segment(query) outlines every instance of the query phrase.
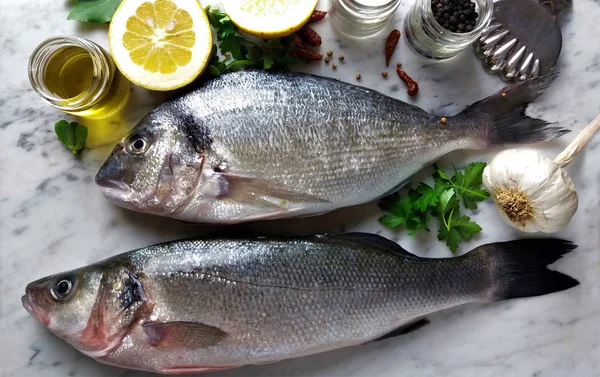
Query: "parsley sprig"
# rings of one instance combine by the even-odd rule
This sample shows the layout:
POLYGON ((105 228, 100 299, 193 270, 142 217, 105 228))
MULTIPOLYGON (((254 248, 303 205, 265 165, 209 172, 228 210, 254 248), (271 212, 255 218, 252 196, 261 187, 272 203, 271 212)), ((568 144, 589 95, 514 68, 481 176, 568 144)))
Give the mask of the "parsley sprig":
POLYGON ((421 230, 429 231, 428 225, 433 216, 439 219, 438 239, 444 242, 454 254, 458 249, 460 243, 471 238, 482 230, 478 224, 470 220, 470 216, 462 215, 460 203, 467 209, 477 209, 477 203, 489 198, 489 193, 481 187, 483 171, 487 163, 482 162, 475 162, 470 164, 465 168, 464 173, 454 167, 454 174, 451 178, 446 172, 436 165, 433 166, 434 186, 422 182, 414 189, 410 189, 407 195, 403 197, 400 193, 396 193, 383 199, 379 204, 380 208, 389 213, 379 218, 379 222, 389 227, 403 226, 409 231, 409 235, 414 235, 421 230))
POLYGON ((243 68, 250 67, 265 69, 286 69, 286 66, 300 62, 300 60, 289 55, 289 53, 294 47, 295 34, 286 37, 267 40, 251 39, 242 35, 226 13, 206 6, 205 11, 211 25, 215 30, 218 49, 224 58, 219 57, 217 53, 217 46, 213 45, 212 55, 208 69, 209 73, 216 76, 227 72, 239 70, 243 68))

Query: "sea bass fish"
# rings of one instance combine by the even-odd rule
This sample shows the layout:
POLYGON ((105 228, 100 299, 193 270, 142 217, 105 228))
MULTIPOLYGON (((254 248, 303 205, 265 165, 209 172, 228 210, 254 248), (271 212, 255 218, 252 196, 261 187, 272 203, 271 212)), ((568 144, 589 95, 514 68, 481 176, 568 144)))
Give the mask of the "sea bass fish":
POLYGON ((414 173, 449 152, 460 149, 482 149, 503 143, 529 143, 550 140, 568 131, 549 126, 546 122, 524 116, 525 106, 550 84, 553 75, 520 82, 474 105, 443 123, 440 117, 372 90, 327 78, 297 73, 270 73, 262 71, 245 71, 224 75, 210 81, 200 88, 160 106, 148 114, 115 148, 96 176, 96 181, 105 196, 119 205, 137 211, 172 217, 191 222, 224 223, 313 215, 374 200, 397 190, 414 173))
POLYGON ((535 239, 483 245, 460 257, 441 259, 427 259, 410 254, 394 242, 373 234, 354 233, 293 238, 212 238, 176 241, 131 251, 92 265, 41 279, 29 284, 22 299, 24 307, 45 326, 85 354, 105 363, 123 367, 169 374, 202 372, 277 361, 365 343, 403 333, 429 313, 471 302, 487 302, 552 293, 576 286, 577 280, 545 267, 576 247, 571 242, 553 239, 535 239))

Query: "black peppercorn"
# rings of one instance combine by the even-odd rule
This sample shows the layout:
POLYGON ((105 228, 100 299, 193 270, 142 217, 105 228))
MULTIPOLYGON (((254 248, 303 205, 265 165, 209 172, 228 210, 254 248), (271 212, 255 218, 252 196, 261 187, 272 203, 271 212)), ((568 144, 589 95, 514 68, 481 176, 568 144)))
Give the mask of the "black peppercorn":
POLYGON ((477 5, 471 0, 431 0, 431 9, 435 19, 442 27, 453 32, 463 33, 472 31, 475 27, 477 22, 478 14, 475 10, 477 5))

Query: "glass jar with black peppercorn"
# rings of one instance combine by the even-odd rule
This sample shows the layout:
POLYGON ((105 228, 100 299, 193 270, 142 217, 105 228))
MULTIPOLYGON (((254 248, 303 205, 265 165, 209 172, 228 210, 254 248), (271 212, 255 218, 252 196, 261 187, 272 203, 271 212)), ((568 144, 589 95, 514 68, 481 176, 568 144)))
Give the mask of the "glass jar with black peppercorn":
POLYGON ((485 27, 489 24, 493 10, 493 0, 417 0, 406 16, 404 24, 405 37, 411 49, 421 56, 432 59, 441 60, 451 58, 476 41, 485 27))

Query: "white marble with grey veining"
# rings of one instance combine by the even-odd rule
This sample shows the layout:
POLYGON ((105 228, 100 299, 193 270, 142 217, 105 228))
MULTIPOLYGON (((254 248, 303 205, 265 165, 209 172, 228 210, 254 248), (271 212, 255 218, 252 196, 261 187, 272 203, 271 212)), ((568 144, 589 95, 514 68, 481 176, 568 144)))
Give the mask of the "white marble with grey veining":
MULTIPOLYGON (((0 376, 5 377, 101 377, 140 377, 148 374, 104 366, 78 352, 47 331, 22 309, 20 299, 27 282, 42 276, 93 262, 126 250, 176 238, 201 234, 212 229, 129 212, 109 204, 94 186, 93 177, 111 147, 92 149, 76 160, 53 135, 53 123, 64 115, 42 102, 31 89, 27 78, 27 58, 40 41, 58 34, 84 36, 106 46, 106 26, 84 25, 65 20, 71 1, 31 0, 2 0, 0 14, 0 376)), ((477 377, 481 376, 590 377, 600 376, 600 135, 568 169, 577 186, 581 205, 571 224, 557 235, 577 242, 581 247, 558 263, 557 268, 579 279, 581 286, 568 291, 541 297, 482 305, 469 305, 432 315, 432 324, 415 333, 381 342, 263 366, 253 366, 212 374, 216 376, 363 377, 377 376, 388 377, 477 377)), ((321 51, 333 50, 346 56, 335 71, 323 63, 299 66, 305 70, 355 83, 355 74, 362 74, 362 84, 443 115, 452 114, 499 89, 503 83, 484 72, 470 49, 452 60, 441 64, 419 60, 402 39, 394 58, 419 82, 420 94, 416 99, 408 99, 404 85, 390 68, 388 80, 379 75, 384 68, 383 43, 385 32, 360 44, 338 36, 325 21, 315 27, 325 38, 321 51)), ((561 74, 544 96, 531 105, 527 113, 578 131, 600 111, 600 3, 596 0, 577 0, 560 18, 565 43, 557 65, 561 74)), ((384 228, 376 222, 380 212, 373 203, 309 219, 249 224, 241 227, 264 233, 304 233, 343 230, 357 230, 381 233, 421 256, 448 256, 448 251, 435 238, 435 232, 414 238, 384 228)), ((462 247, 463 252, 481 243, 514 239, 523 235, 504 225, 489 201, 472 217, 484 227, 483 233, 462 247)), ((136 88, 125 123, 131 125, 153 106, 168 97, 136 88)), ((446 167, 451 161, 462 167, 466 161, 489 160, 498 150, 454 153, 442 160, 446 167)), ((553 142, 535 147, 554 157, 575 135, 575 131, 553 142)), ((405 0, 388 29, 401 26, 403 17, 413 0, 405 0)), ((427 175, 421 172, 414 181, 427 175)))

